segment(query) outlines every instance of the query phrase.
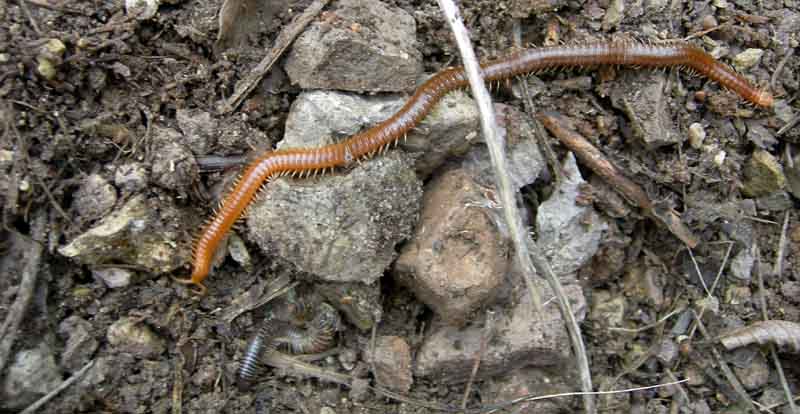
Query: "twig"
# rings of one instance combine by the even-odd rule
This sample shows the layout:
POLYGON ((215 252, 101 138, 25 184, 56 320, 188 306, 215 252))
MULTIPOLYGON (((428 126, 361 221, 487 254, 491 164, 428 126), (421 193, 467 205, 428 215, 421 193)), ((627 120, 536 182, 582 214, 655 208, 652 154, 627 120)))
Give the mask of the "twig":
POLYGON ((779 276, 782 274, 784 257, 785 257, 785 250, 787 239, 786 241, 789 220, 790 216, 790 210, 786 210, 784 220, 782 227, 777 251, 774 265, 773 266, 773 276, 779 276))
POLYGON ((546 128, 568 148, 576 154, 591 170, 602 178, 624 197, 644 211, 649 217, 666 226, 669 231, 691 248, 696 247, 699 242, 689 229, 683 224, 673 211, 662 211, 652 202, 643 189, 623 175, 600 151, 581 135, 567 127, 561 116, 553 113, 541 113, 536 117, 546 128))
POLYGON ((83 377, 89 369, 90 369, 94 366, 95 360, 91 360, 82 368, 68 379, 64 381, 57 387, 22 411, 20 414, 32 414, 34 413, 45 404, 52 399, 62 391, 83 377))
POLYGON ((484 332, 479 349, 475 356, 473 365, 468 382, 467 382, 464 394, 462 400, 461 408, 466 410, 467 401, 481 361, 486 351, 489 341, 493 335, 494 327, 494 314, 491 310, 487 310, 485 320, 484 332))
POLYGON ((45 0, 23 0, 32 5, 54 11, 58 11, 64 13, 84 15, 86 14, 81 11, 61 6, 57 5, 51 4, 45 0))
MULTIPOLYGON (((531 299, 533 307, 536 311, 541 310, 541 296, 533 279, 534 269, 545 278, 559 301, 559 308, 570 336, 583 391, 590 393, 593 389, 588 359, 578 323, 571 306, 558 279, 536 244, 529 240, 529 236, 522 226, 522 221, 511 188, 506 158, 504 152, 504 143, 499 139, 490 97, 482 80, 475 54, 471 47, 468 35, 456 6, 452 0, 437 0, 456 39, 473 95, 477 103, 481 119, 481 127, 495 171, 495 177, 505 217, 531 299)), ((592 414, 596 412, 594 398, 586 393, 583 397, 586 412, 592 414)))
POLYGON ((331 0, 315 0, 306 10, 291 23, 283 29, 277 38, 273 47, 255 68, 243 79, 237 83, 236 88, 232 95, 226 101, 221 103, 218 109, 219 114, 227 114, 234 111, 241 103, 244 99, 258 84, 293 41, 331 0))
POLYGON ((794 48, 788 48, 788 49, 785 55, 782 59, 778 64, 776 68, 771 77, 769 86, 772 91, 775 91, 775 85, 779 76, 789 59, 793 56, 794 52, 794 48))
MULTIPOLYGON (((754 413, 759 413, 743 386, 715 346, 711 344, 710 349, 724 375, 738 395, 741 401, 746 405, 747 409, 754 413)), ((711 340, 712 338, 707 331, 698 314, 693 311, 695 321, 697 327, 705 338, 711 340)))
MULTIPOLYGON (((775 343, 770 343, 768 347, 776 368, 780 382, 785 394, 787 400, 790 406, 790 412, 794 414, 798 413, 797 408, 794 401, 792 392, 786 379, 785 374, 777 354, 775 343)), ((755 257, 756 255, 755 270, 759 290, 758 301, 763 321, 769 321, 766 300, 766 291, 764 285, 763 276, 761 270, 760 250, 756 248, 755 257)), ((788 210, 785 217, 788 219, 788 210)))
MULTIPOLYGON (((25 262, 22 270, 21 279, 14 302, 8 310, 7 316, 0 331, 0 373, 5 368, 12 347, 16 339, 19 327, 34 293, 43 249, 43 245, 37 240, 30 240, 30 245, 25 254, 25 262)), ((31 234, 37 237, 45 234, 46 216, 41 212, 35 216, 32 225, 31 234)))
POLYGON ((20 8, 21 8, 28 19, 32 27, 36 33, 37 33, 40 37, 42 33, 37 22, 27 6, 26 2, 23 1, 19 3, 20 8))

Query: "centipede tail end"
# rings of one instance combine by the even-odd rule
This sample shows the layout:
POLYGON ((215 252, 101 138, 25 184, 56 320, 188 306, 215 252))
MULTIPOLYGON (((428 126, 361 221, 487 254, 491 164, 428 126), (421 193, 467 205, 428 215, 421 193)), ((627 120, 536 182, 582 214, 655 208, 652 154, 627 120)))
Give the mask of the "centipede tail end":
POLYGON ((186 285, 192 285, 190 288, 194 294, 200 297, 206 296, 208 290, 202 282, 194 280, 193 278, 189 278, 183 279, 184 278, 171 277, 175 282, 186 285))

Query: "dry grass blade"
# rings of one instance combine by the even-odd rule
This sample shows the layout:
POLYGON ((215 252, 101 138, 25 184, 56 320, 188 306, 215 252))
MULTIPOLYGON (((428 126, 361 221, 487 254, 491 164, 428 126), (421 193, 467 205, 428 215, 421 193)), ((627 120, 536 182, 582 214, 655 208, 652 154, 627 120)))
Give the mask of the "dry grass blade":
POLYGON ((727 350, 731 350, 750 345, 756 343, 760 345, 774 344, 781 348, 795 353, 800 352, 800 324, 794 322, 779 320, 770 320, 766 321, 760 321, 734 331, 720 337, 719 339, 721 343, 727 350))

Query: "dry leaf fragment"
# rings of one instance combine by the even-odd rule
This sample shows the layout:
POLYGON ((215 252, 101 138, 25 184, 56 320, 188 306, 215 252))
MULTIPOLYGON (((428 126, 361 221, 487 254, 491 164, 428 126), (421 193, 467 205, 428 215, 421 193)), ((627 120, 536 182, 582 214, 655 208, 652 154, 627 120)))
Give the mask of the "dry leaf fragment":
POLYGON ((755 343, 762 345, 769 344, 776 344, 780 349, 796 353, 800 352, 800 324, 794 322, 779 320, 769 320, 754 323, 748 326, 743 327, 720 337, 721 343, 728 351, 755 343))

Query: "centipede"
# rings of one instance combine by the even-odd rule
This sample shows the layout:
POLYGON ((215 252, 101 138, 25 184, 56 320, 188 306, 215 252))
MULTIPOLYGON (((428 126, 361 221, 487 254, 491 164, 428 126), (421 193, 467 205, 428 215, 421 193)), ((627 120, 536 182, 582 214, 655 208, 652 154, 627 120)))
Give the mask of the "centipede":
POLYGON ((262 362, 263 356, 269 351, 284 351, 294 354, 316 354, 331 348, 335 342, 335 335, 341 323, 340 315, 332 306, 324 302, 317 304, 313 304, 303 300, 292 300, 285 304, 278 304, 279 310, 268 312, 261 325, 249 342, 238 368, 237 377, 237 384, 239 388, 245 390, 261 377, 266 367, 262 362))
MULTIPOLYGON (((216 211, 204 225, 195 240, 193 249, 192 272, 188 278, 175 280, 180 283, 192 285, 197 294, 204 295, 208 291, 203 282, 209 274, 215 252, 231 228, 242 215, 262 188, 275 178, 287 175, 303 177, 328 172, 383 152, 390 146, 395 145, 426 117, 444 95, 452 91, 467 88, 468 82, 463 67, 451 67, 438 72, 421 84, 400 109, 389 118, 365 130, 333 144, 315 148, 300 148, 268 151, 260 155, 247 165, 216 211)), ((549 46, 520 50, 504 57, 486 61, 480 64, 484 81, 489 83, 512 79, 524 75, 569 68, 595 68, 607 66, 639 68, 678 68, 704 77, 737 94, 745 101, 757 107, 771 108, 774 100, 769 91, 755 86, 731 67, 719 61, 700 48, 685 41, 678 40, 655 42, 628 40, 593 41, 585 44, 549 46)))

